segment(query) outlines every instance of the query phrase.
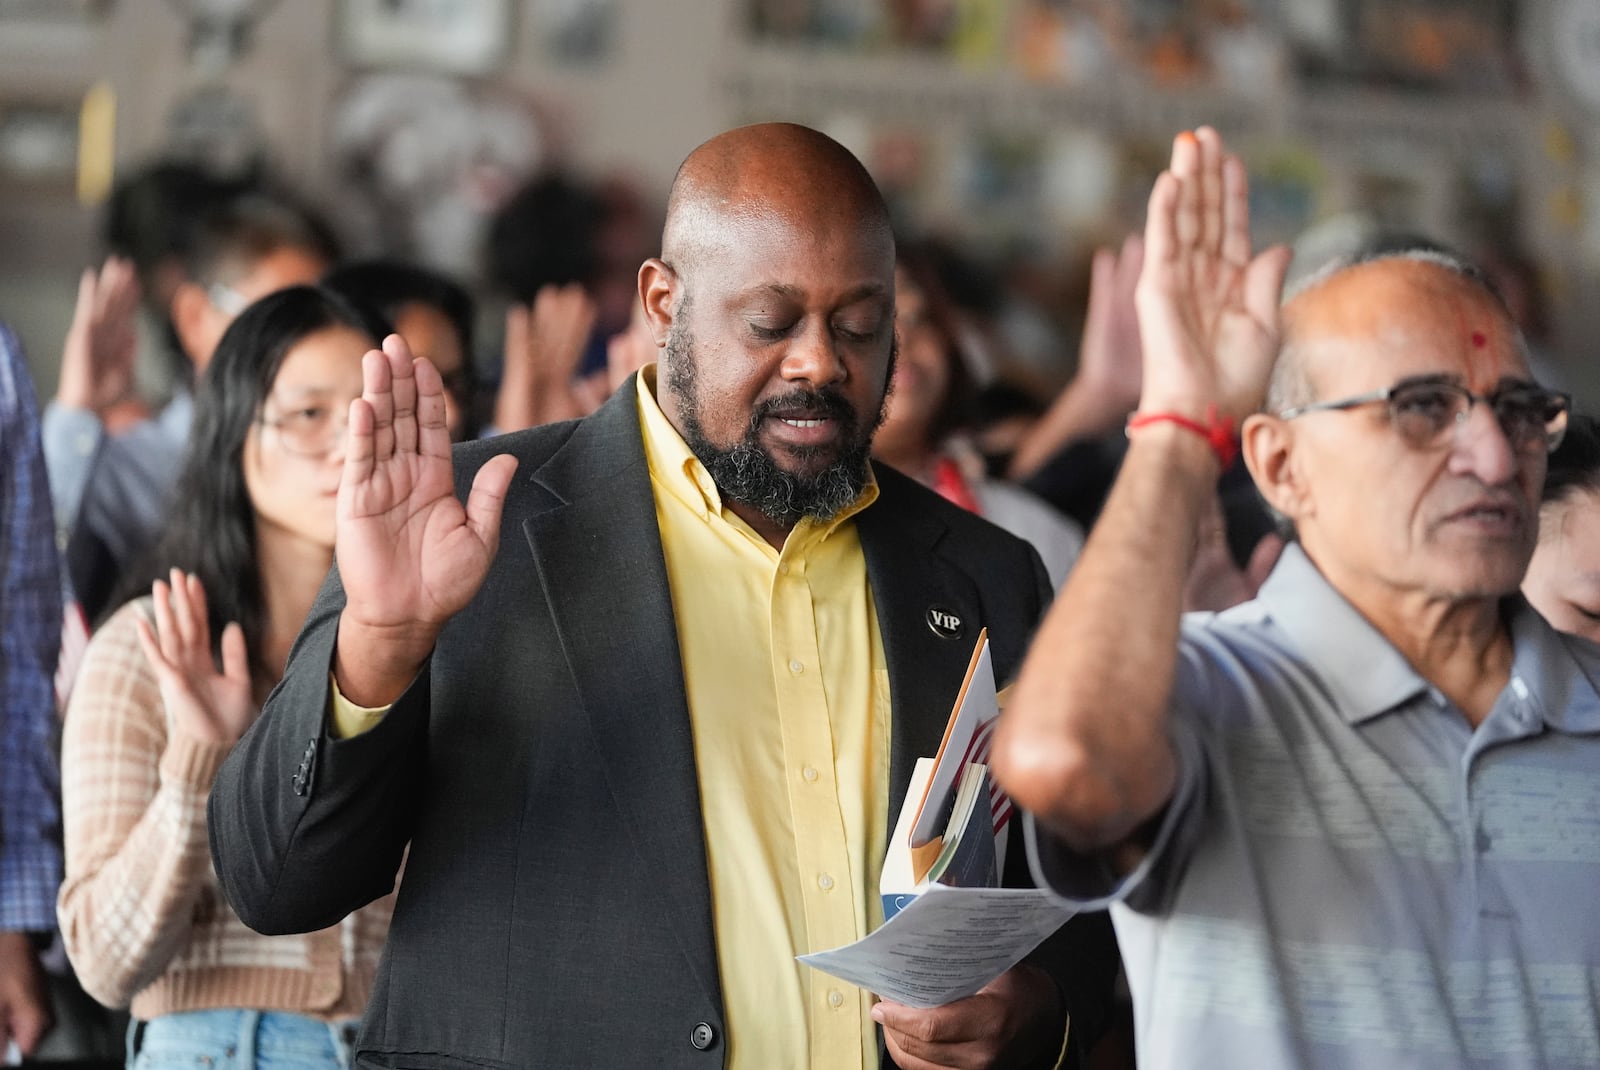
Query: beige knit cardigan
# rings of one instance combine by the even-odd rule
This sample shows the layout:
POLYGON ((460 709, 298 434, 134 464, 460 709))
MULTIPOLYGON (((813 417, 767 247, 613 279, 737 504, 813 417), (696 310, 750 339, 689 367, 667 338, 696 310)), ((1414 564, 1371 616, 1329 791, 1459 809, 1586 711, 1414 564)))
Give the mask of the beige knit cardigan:
POLYGON ((69 956, 86 991, 110 1007, 130 1006, 134 1017, 147 1020, 171 1012, 229 1007, 296 1012, 328 1021, 360 1016, 368 999, 391 912, 393 894, 360 910, 335 927, 305 935, 265 937, 248 930, 223 899, 209 857, 206 822, 206 797, 230 746, 203 743, 175 730, 160 695, 155 673, 139 646, 134 621, 150 608, 148 598, 121 608, 92 638, 73 689, 64 726, 62 784, 66 874, 58 900, 59 922, 69 956))

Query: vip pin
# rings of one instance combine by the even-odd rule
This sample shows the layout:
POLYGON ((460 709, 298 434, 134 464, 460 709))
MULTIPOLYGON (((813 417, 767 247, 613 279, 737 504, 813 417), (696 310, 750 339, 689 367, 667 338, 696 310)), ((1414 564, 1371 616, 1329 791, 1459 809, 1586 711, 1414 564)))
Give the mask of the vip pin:
POLYGON ((934 633, 942 638, 953 639, 959 638, 962 633, 962 621, 960 617, 950 611, 937 607, 930 607, 927 612, 926 620, 929 627, 934 633))

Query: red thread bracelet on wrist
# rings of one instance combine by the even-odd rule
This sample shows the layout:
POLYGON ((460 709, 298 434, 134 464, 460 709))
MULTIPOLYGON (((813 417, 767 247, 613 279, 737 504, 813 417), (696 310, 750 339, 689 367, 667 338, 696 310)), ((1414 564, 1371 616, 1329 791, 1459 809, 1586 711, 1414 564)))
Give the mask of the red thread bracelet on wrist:
POLYGON ((1220 469, 1224 471, 1230 468, 1238 453, 1238 443, 1233 418, 1220 416, 1215 405, 1207 406, 1205 423, 1175 412, 1134 413, 1127 421, 1126 431, 1130 434, 1137 429, 1157 423, 1171 423, 1205 438, 1219 462, 1220 469))

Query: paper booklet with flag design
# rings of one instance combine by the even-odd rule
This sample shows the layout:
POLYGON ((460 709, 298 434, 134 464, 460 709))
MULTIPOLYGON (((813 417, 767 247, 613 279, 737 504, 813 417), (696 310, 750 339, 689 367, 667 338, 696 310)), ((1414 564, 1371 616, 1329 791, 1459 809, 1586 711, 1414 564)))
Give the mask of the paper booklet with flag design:
POLYGON ((988 774, 989 744, 1000 708, 986 632, 981 632, 937 755, 918 759, 886 856, 879 883, 885 923, 870 935, 843 947, 799 956, 800 961, 889 999, 917 1007, 938 1006, 973 994, 1024 957, 1073 913, 1042 889, 1000 887, 1013 805, 988 774))
POLYGON ((980 635, 936 756, 918 758, 890 844, 879 881, 886 921, 934 882, 955 887, 995 887, 1000 883, 1011 810, 1009 799, 987 773, 990 738, 1000 711, 986 629, 980 635))

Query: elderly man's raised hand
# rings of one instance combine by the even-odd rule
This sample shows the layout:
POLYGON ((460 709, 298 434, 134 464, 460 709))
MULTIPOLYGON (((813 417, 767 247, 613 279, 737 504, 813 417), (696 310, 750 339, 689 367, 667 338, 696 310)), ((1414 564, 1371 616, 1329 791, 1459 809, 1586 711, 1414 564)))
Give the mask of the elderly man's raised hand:
POLYGON ((1279 338, 1278 301, 1291 252, 1276 246, 1252 257, 1246 175, 1241 161, 1226 152, 1216 131, 1203 127, 1176 137, 1170 168, 1159 177, 1150 198, 1146 223, 1145 258, 1136 296, 1144 354, 1144 382, 1140 408, 1145 412, 1174 412, 1200 420, 1212 415, 1238 419, 1258 409, 1265 394, 1279 338))
POLYGON ((414 359, 402 338, 391 334, 380 351, 369 351, 363 358, 363 396, 351 403, 344 470, 339 487, 335 552, 347 601, 341 620, 335 674, 341 688, 351 700, 371 707, 392 701, 424 661, 444 623, 467 604, 481 585, 496 551, 502 507, 517 461, 509 455, 494 456, 477 472, 465 506, 455 496, 442 378, 427 360, 414 359))

